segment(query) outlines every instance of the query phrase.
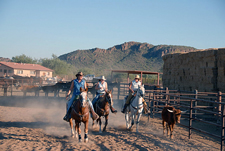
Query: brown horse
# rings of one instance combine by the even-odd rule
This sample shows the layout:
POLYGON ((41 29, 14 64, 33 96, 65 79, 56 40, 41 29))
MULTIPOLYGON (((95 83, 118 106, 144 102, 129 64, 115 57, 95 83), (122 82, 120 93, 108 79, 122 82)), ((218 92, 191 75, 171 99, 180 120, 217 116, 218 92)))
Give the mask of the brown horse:
POLYGON ((85 126, 84 133, 85 133, 84 138, 84 142, 88 142, 88 129, 89 111, 89 104, 87 100, 87 94, 88 88, 84 89, 80 88, 81 95, 80 93, 78 100, 74 101, 73 105, 70 107, 72 108, 71 113, 71 119, 69 121, 70 124, 72 137, 74 137, 73 125, 72 120, 73 118, 75 121, 75 135, 77 139, 77 132, 78 134, 80 143, 82 141, 81 136, 81 134, 80 123, 83 122, 85 126))
MULTIPOLYGON (((99 118, 97 120, 97 124, 99 121, 99 133, 102 133, 101 128, 101 124, 102 124, 101 120, 101 116, 104 116, 105 118, 105 125, 103 129, 103 132, 106 131, 106 128, 108 124, 108 118, 110 110, 110 105, 112 102, 112 98, 113 98, 111 89, 110 91, 108 91, 101 97, 99 99, 96 103, 94 107, 95 108, 95 112, 99 115, 99 118)), ((93 126, 94 124, 94 120, 92 125, 93 126)))

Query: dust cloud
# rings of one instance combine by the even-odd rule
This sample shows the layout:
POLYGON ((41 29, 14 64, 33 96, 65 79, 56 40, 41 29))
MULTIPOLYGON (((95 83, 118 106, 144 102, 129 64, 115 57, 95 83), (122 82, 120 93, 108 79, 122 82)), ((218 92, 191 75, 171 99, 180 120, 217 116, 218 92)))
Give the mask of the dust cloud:
POLYGON ((69 128, 69 124, 67 122, 63 121, 63 116, 65 115, 66 111, 66 100, 64 99, 53 98, 37 97, 7 97, 0 101, 0 105, 3 106, 7 106, 6 110, 7 109, 11 109, 11 114, 7 114, 6 115, 4 111, 1 111, 1 117, 0 115, 1 120, 3 120, 11 122, 19 122, 19 124, 29 124, 29 127, 34 128, 40 128, 44 130, 48 133, 55 135, 66 135, 63 133, 61 133, 65 128, 69 128), (61 132, 59 130, 55 131, 54 127, 60 128, 61 132))

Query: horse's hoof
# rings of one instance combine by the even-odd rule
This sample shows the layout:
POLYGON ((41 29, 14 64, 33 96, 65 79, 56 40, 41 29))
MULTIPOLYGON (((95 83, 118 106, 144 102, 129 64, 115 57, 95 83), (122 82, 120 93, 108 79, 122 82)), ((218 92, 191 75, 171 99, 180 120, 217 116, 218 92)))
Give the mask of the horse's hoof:
POLYGON ((99 131, 99 133, 102 133, 102 131, 99 131))
POLYGON ((84 139, 84 142, 87 143, 88 142, 88 138, 84 139))
POLYGON ((73 133, 71 136, 73 139, 75 137, 73 133))
POLYGON ((106 128, 105 129, 104 127, 103 132, 106 132, 106 128))
POLYGON ((81 142, 82 141, 81 136, 80 134, 79 136, 79 142, 81 142))

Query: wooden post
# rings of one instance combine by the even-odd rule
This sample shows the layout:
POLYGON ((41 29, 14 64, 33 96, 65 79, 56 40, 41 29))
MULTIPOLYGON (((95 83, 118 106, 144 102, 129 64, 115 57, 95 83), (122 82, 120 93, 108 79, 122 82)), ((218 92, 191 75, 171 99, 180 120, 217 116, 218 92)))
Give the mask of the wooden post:
POLYGON ((169 96, 168 97, 169 92, 168 87, 166 87, 166 99, 165 106, 168 105, 168 102, 169 98, 168 100, 169 96))
POLYGON ((224 142, 223 138, 224 140, 224 135, 225 121, 225 116, 224 118, 225 112, 225 108, 223 104, 222 106, 221 119, 221 151, 223 150, 224 142))
POLYGON ((190 107, 189 120, 189 139, 191 138, 191 134, 192 120, 192 114, 193 104, 193 100, 190 100, 190 107))
POLYGON ((11 95, 12 97, 13 87, 13 80, 12 78, 11 85, 11 95))
POLYGON ((159 73, 157 73, 157 85, 159 85, 159 73))
MULTIPOLYGON (((218 91, 217 96, 217 102, 221 103, 222 99, 222 92, 220 91, 218 91)), ((220 115, 221 113, 221 104, 218 104, 217 109, 217 111, 220 115)), ((217 122, 218 124, 220 121, 220 119, 218 115, 217 122)), ((222 121, 221 120, 221 122, 222 122, 222 121)))
MULTIPOLYGON (((195 97, 196 100, 198 98, 198 90, 194 90, 195 97)), ((194 110, 194 113, 193 118, 197 118, 197 110, 194 110)), ((195 99, 194 103, 194 107, 197 107, 197 102, 195 99)))
POLYGON ((155 101, 156 97, 155 94, 155 90, 153 93, 153 97, 152 104, 153 102, 152 107, 152 115, 154 119, 155 106, 155 101))
POLYGON ((180 92, 177 93, 178 98, 177 99, 178 109, 180 109, 180 92))
POLYGON ((113 80, 112 76, 113 72, 111 70, 111 82, 113 82, 113 80))
POLYGON ((148 108, 150 111, 150 113, 148 113, 148 122, 149 122, 151 111, 151 91, 149 94, 149 101, 148 108))
POLYGON ((120 81, 118 84, 118 93, 117 100, 119 100, 120 92, 120 81))

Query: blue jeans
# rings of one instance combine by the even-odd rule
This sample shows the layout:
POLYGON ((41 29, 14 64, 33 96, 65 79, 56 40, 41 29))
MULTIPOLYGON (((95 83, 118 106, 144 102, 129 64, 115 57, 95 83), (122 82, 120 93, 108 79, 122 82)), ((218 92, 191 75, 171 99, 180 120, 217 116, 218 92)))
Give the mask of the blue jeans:
POLYGON ((105 95, 102 93, 96 93, 96 95, 92 102, 92 104, 95 104, 97 100, 98 100, 101 95, 105 95))

